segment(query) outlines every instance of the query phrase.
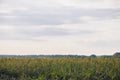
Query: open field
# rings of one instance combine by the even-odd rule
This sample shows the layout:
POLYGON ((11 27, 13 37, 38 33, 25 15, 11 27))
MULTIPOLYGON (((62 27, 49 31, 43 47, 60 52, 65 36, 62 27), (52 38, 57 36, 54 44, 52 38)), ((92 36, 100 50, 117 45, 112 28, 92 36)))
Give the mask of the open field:
POLYGON ((0 80, 120 80, 120 59, 116 58, 39 58, 41 59, 36 58, 32 59, 33 58, 1 58, 0 61, 0 80))

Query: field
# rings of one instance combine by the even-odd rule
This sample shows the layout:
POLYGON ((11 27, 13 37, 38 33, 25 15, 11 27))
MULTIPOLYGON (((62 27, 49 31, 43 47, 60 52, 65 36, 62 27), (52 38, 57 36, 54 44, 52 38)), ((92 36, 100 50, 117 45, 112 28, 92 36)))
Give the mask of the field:
POLYGON ((38 59, 26 58, 1 58, 0 61, 0 80, 120 80, 120 59, 116 58, 42 58, 38 59))

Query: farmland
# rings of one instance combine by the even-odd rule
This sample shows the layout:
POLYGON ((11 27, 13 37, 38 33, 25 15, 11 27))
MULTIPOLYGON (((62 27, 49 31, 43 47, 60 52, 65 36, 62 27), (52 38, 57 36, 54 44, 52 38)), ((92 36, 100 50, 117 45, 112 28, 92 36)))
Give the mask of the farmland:
POLYGON ((0 61, 0 80, 120 80, 120 59, 118 58, 1 58, 0 61))

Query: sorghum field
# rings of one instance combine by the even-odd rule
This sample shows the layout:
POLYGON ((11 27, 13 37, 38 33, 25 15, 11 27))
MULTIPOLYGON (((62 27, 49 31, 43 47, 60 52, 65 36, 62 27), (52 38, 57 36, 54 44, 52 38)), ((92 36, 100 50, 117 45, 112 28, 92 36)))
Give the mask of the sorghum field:
POLYGON ((29 58, 1 58, 0 61, 0 80, 120 80, 120 59, 114 58, 39 58, 33 58, 35 59, 29 58))

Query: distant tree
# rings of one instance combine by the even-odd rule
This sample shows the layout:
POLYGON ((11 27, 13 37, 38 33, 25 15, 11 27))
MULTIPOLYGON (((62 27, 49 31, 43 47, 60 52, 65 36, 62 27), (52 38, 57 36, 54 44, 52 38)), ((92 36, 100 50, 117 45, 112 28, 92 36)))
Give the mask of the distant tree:
POLYGON ((113 56, 114 57, 120 58, 120 52, 116 52, 113 56))
POLYGON ((92 58, 96 58, 96 56, 97 55, 93 54, 89 57, 92 58))
POLYGON ((99 57, 103 58, 112 58, 114 56, 110 55, 103 55, 99 57))

